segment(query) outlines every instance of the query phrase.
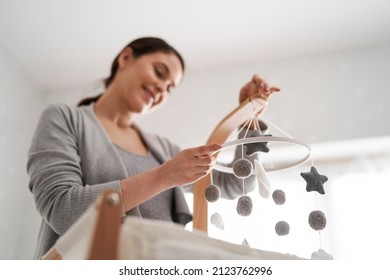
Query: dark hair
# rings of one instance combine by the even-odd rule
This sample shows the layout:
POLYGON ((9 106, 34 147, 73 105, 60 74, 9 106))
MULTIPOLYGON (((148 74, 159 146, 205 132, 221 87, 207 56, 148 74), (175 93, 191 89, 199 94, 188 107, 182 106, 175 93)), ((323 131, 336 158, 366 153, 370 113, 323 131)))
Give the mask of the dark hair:
MULTIPOLYGON (((162 39, 153 37, 144 37, 135 40, 131 42, 117 55, 112 64, 111 69, 110 76, 104 80, 104 84, 106 89, 110 85, 115 77, 116 73, 118 69, 118 59, 122 51, 127 48, 131 48, 134 59, 144 55, 159 52, 170 53, 176 55, 180 61, 183 70, 184 72, 185 66, 184 61, 182 57, 175 49, 162 39)), ((78 102, 78 106, 88 105, 93 102, 96 102, 103 94, 99 94, 98 96, 85 98, 78 102)))

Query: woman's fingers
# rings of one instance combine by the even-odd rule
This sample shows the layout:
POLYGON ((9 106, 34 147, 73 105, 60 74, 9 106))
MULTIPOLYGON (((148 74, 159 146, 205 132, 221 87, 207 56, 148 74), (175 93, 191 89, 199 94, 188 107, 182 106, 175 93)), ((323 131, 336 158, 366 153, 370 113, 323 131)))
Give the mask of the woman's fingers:
POLYGON ((177 154, 177 155, 163 164, 164 172, 169 181, 171 186, 183 185, 187 184, 192 183, 207 175, 212 169, 215 163, 216 157, 214 153, 220 149, 222 145, 214 144, 207 145, 186 149, 177 154))
POLYGON ((205 145, 190 149, 191 154, 195 157, 208 156, 213 153, 221 149, 221 145, 217 144, 208 144, 210 145, 205 145))
POLYGON ((261 98, 268 99, 269 95, 273 94, 272 93, 280 91, 281 90, 277 87, 270 87, 266 80, 261 77, 257 74, 255 74, 252 78, 250 82, 245 85, 241 90, 240 95, 240 102, 251 96, 256 94, 260 94, 261 98))

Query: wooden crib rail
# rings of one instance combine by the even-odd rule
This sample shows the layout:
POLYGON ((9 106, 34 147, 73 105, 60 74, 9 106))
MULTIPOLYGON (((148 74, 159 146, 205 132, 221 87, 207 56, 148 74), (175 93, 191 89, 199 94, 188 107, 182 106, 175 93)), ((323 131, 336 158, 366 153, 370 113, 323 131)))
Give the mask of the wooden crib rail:
MULTIPOLYGON (((121 215, 122 207, 119 194, 114 190, 108 190, 102 193, 101 193, 94 205, 95 205, 94 213, 95 217, 94 227, 92 230, 92 234, 88 248, 90 248, 85 259, 96 260, 111 260, 118 259, 119 234, 121 221, 121 215)), ((54 246, 41 258, 44 260, 61 260, 63 258, 54 246)))
POLYGON ((115 190, 110 190, 103 193, 97 203, 97 218, 93 232, 90 248, 86 259, 95 260, 113 260, 118 259, 119 241, 122 205, 119 194, 115 190))

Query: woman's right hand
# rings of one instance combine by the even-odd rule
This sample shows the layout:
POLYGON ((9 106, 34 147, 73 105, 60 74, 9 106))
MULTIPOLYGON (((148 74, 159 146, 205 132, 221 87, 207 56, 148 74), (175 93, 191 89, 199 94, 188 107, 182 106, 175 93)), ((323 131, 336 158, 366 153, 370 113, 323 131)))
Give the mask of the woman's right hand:
POLYGON ((221 146, 217 144, 212 144, 208 145, 205 145, 193 148, 186 149, 180 152, 174 157, 164 163, 160 166, 161 178, 167 186, 172 187, 193 183, 208 174, 212 169, 215 162, 215 157, 213 153, 221 148, 221 146))

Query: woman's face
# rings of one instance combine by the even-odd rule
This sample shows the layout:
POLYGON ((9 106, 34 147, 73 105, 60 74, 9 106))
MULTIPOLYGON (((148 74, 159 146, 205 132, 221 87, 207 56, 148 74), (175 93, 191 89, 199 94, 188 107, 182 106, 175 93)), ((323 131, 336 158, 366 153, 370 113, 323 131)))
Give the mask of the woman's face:
POLYGON ((121 102, 125 102, 125 104, 131 112, 140 113, 146 112, 165 102, 170 91, 181 81, 183 73, 182 67, 179 59, 175 54, 169 53, 159 52, 143 55, 133 59, 131 48, 123 50, 118 60, 119 68, 114 80, 119 93, 121 102))

